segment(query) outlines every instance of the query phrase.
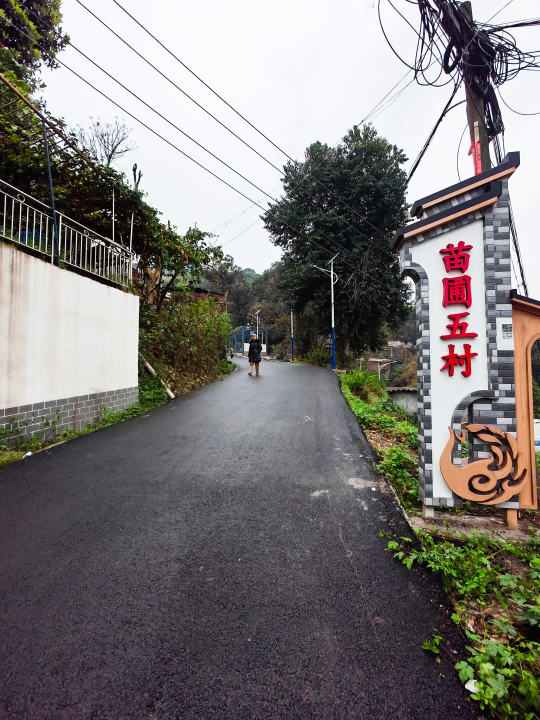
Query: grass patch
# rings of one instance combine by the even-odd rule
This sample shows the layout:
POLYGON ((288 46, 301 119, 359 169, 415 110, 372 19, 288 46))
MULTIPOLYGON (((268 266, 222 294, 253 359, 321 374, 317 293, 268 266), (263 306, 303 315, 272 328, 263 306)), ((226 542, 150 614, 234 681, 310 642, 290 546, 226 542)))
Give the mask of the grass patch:
MULTIPOLYGON (((456 609, 453 619, 461 628, 468 642, 469 658, 454 665, 460 677, 482 709, 488 709, 492 716, 501 720, 516 718, 531 720, 540 718, 540 539, 535 532, 527 543, 504 542, 485 535, 461 536, 439 542, 427 533, 418 531, 418 546, 409 537, 388 542, 388 549, 394 552, 394 557, 410 568, 416 563, 427 567, 441 576, 446 591, 450 594, 456 609)), ((443 640, 440 647, 445 651, 443 640)))
POLYGON ((219 372, 224 375, 228 374, 234 370, 236 366, 236 364, 226 359, 222 359, 219 363, 219 372))
POLYGON ((24 455, 24 452, 20 451, 0 451, 0 467, 2 467, 16 461, 21 459, 24 455))

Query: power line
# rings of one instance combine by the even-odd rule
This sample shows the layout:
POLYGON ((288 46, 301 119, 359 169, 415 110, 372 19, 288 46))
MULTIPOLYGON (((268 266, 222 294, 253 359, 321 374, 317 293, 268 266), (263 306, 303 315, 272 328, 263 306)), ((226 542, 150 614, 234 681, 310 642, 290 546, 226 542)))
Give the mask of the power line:
MULTIPOLYGON (((124 8, 117 0, 112 1, 122 10, 156 42, 168 53, 222 101, 285 156, 293 163, 297 166, 297 162, 287 153, 257 128, 214 90, 170 50, 139 21, 124 8)), ((364 222, 366 222, 378 232, 383 235, 382 231, 374 226, 364 217, 348 204, 318 178, 314 178, 326 191, 331 193, 337 200, 345 205, 364 222)), ((353 230, 370 242, 372 241, 358 229, 353 226, 345 219, 346 224, 350 226, 353 230)), ((261 190, 266 195, 276 202, 275 198, 261 190)), ((80 0, 77 0, 81 6, 85 7, 80 0)), ((306 177, 311 176, 315 169, 306 177)), ((245 180, 244 176, 237 173, 245 180)), ((249 184, 254 184, 248 180, 249 184)), ((254 185, 258 190, 258 187, 254 185)))
POLYGON ((117 0, 112 1, 156 42, 170 55, 217 97, 250 126, 290 160, 293 162, 295 161, 283 150, 254 125, 203 80, 170 50, 156 37, 139 21, 124 8, 117 0))
MULTIPOLYGON (((160 117, 184 135, 198 146, 240 177, 269 198, 277 204, 277 200, 271 195, 262 189, 213 153, 189 135, 145 101, 127 87, 77 47, 70 41, 70 45, 80 54, 111 79, 160 117)), ((317 182, 347 207, 355 214, 363 220, 368 222, 373 227, 374 227, 367 219, 361 216, 357 211, 336 195, 332 189, 327 187, 323 182, 315 178, 316 182, 317 182)), ((343 245, 338 241, 329 237, 326 233, 322 232, 325 237, 333 243, 338 245, 347 252, 354 257, 354 252, 343 245)), ((99 92, 105 97, 108 97, 106 95, 96 88, 61 61, 58 60, 59 63, 68 69, 89 85, 99 92)), ((373 242, 357 228, 350 224, 346 219, 342 218, 348 226, 369 242, 373 242)), ((385 252, 393 259, 396 258, 383 248, 380 248, 385 252)), ((142 122, 137 118, 135 118, 131 113, 127 113, 139 122, 142 122)), ((54 32, 57 32, 50 25, 46 25, 54 32)), ((194 159, 184 153, 182 153, 192 160, 194 159)), ((378 228, 374 228, 377 232, 381 232, 378 228)), ((23 34, 29 37, 25 32, 21 30, 23 34)), ((216 178, 218 176, 211 172, 216 178)), ((305 221, 305 218, 299 218, 304 221, 305 221)), ((196 163, 202 167, 203 167, 200 163, 196 163)), ((296 163, 291 157, 292 162, 296 163)), ((295 232, 298 232, 290 226, 295 232)), ((119 107, 118 103, 114 103, 119 107)), ((231 187, 228 183, 224 183, 231 187)), ((263 210, 265 209, 259 205, 263 210)), ((37 42, 36 44, 41 47, 37 42)), ((145 127, 149 128, 146 124, 145 127)))
MULTIPOLYGON (((409 70, 386 94, 374 107, 360 122, 360 125, 365 123, 371 118, 377 116, 389 107, 412 83, 414 79, 410 81, 407 85, 390 98, 386 106, 381 109, 380 107, 393 90, 406 78, 409 73, 409 70), (377 114, 374 116, 373 113, 377 114)), ((232 222, 256 205, 251 205, 242 212, 232 218, 228 221, 219 226, 216 230, 232 222)), ((324 161, 322 161, 318 164, 305 176, 309 177, 322 165, 324 161)), ((367 218, 362 218, 364 222, 365 222, 375 229, 377 232, 382 234, 381 230, 372 225, 367 218)), ((387 255, 394 260, 396 257, 387 252, 387 255)), ((331 147, 335 148, 339 143, 341 138, 331 147)), ((386 252, 386 250, 379 245, 379 248, 386 252)), ((280 188, 275 188, 272 192, 274 192, 280 188)), ((299 183, 295 186, 298 187, 299 183)), ((366 239, 366 236, 362 236, 366 239)))
POLYGON ((92 162, 90 160, 79 148, 68 140, 65 136, 51 120, 22 94, 1 72, 0 74, 0 79, 18 98, 58 136, 62 139, 64 143, 80 156, 86 163, 93 167, 99 174, 103 175, 101 169, 92 162))
MULTIPOLYGON (((260 188, 214 154, 197 141, 192 138, 186 133, 160 113, 94 61, 70 42, 72 47, 96 67, 138 100, 208 153, 262 193, 268 197, 274 202, 277 203, 276 199, 268 193, 260 188)), ((57 60, 57 62, 74 74, 93 89, 118 107, 139 123, 162 139, 172 147, 235 191, 263 210, 266 210, 258 203, 254 203, 243 193, 238 190, 180 149, 121 106, 115 101, 110 98, 102 91, 97 88, 79 74, 73 70, 64 62, 57 60)), ((319 180, 315 178, 317 182, 359 217, 373 227, 376 231, 382 235, 382 231, 375 227, 367 219, 363 217, 353 208, 335 194, 334 191, 319 180)), ((333 244, 337 245, 354 258, 355 252, 329 236, 319 229, 320 233, 333 244)), ((285 222, 283 224, 292 229, 295 234, 297 234, 311 242, 330 254, 331 252, 285 222)), ((357 228, 352 225, 344 218, 342 218, 349 227, 372 244, 373 240, 369 238, 357 228)), ((397 260, 394 256, 382 246, 378 247, 393 261, 397 260)), ((343 258, 341 260, 354 269, 354 266, 343 258)), ((294 160, 283 151, 281 150, 292 162, 296 164, 294 160)), ((294 213, 301 221, 305 222, 307 220, 294 213)), ((20 30, 27 37, 31 39, 24 31, 20 30)), ((56 32, 51 26, 47 26, 54 32, 56 32)), ((43 49, 38 43, 34 43, 39 47, 43 49)))
POLYGON ((459 169, 459 154, 463 138, 467 129, 468 129, 468 123, 467 123, 464 128, 463 132, 462 132, 458 146, 456 157, 456 168, 459 182, 461 182, 461 179, 459 169))
MULTIPOLYGON (((275 202, 274 198, 247 178, 200 143, 183 130, 131 90, 72 43, 70 42, 71 47, 117 84, 158 116, 211 156, 260 192, 261 192, 275 202)), ((58 60, 56 60, 66 68, 71 69, 64 63, 58 60)), ((29 36, 21 30, 28 38, 29 36)))
POLYGON ((461 83, 456 83, 450 98, 444 108, 440 116, 425 143, 421 151, 414 162, 407 179, 407 184, 414 174, 426 152, 438 128, 446 115, 451 108, 451 104, 461 83))
POLYGON ((233 238, 222 245, 221 246, 222 248, 227 246, 227 245, 231 243, 250 229, 260 221, 260 218, 257 218, 257 220, 237 235, 233 238))
POLYGON ((187 93, 165 74, 145 57, 135 48, 117 33, 98 16, 82 3, 81 0, 75 0, 80 5, 98 21, 146 63, 157 72, 180 92, 231 134, 273 168, 279 172, 281 172, 280 168, 276 166, 269 160, 238 135, 187 93))
POLYGON ((540 111, 532 113, 526 113, 517 111, 509 106, 502 96, 502 95, 499 88, 497 90, 500 98, 504 105, 512 112, 518 115, 525 116, 533 116, 540 115, 540 111))

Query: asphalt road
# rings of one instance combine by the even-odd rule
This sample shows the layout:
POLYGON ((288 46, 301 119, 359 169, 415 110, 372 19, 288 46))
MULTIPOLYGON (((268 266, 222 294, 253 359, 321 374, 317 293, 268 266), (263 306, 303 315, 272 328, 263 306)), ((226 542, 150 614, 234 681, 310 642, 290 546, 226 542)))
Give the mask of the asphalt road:
POLYGON ((424 571, 409 571, 393 559, 378 531, 410 534, 388 489, 373 475, 369 448, 340 393, 337 378, 330 370, 264 361, 259 378, 248 377, 246 363, 240 359, 240 371, 145 415, 53 448, 0 470, 0 642, 0 718, 8 720, 208 720, 295 719, 442 720, 473 718, 471 705, 446 652, 440 664, 420 647, 424 640, 440 633, 452 658, 461 657, 464 648, 449 617, 451 609, 438 581, 424 571))

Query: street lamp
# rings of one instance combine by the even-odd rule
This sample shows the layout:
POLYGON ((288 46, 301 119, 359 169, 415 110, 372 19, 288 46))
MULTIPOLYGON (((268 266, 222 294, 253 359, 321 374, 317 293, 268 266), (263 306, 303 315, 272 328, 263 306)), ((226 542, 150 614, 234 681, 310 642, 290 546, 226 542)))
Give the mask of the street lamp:
POLYGON ((249 313, 252 317, 256 317, 257 329, 257 339, 258 337, 258 331, 259 317, 259 313, 262 311, 260 310, 255 313, 249 313))
POLYGON ((380 365, 378 360, 378 378, 380 381, 380 373, 381 369, 393 363, 399 362, 397 361, 389 361, 380 365))
POLYGON ((294 336, 293 317, 293 311, 291 307, 291 359, 293 363, 294 361, 294 336))
POLYGON ((335 339, 334 316, 334 285, 337 281, 338 277, 333 270, 333 264, 334 260, 339 254, 338 252, 329 262, 330 266, 330 270, 328 270, 314 265, 312 266, 330 276, 331 282, 331 321, 332 343, 332 369, 336 370, 335 353, 335 339))

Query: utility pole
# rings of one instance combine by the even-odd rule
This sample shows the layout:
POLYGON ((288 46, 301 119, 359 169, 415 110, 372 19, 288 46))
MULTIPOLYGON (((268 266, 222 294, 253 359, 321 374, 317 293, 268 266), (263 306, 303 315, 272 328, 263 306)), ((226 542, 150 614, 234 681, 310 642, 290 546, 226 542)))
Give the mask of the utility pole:
MULTIPOLYGON (((491 168, 491 162, 489 152, 489 141, 484 116, 484 103, 483 98, 475 93, 469 85, 464 75, 465 90, 466 94, 466 108, 469 127, 471 146, 476 153, 476 148, 475 125, 479 143, 480 143, 481 172, 485 172, 491 168)), ((472 3, 467 0, 461 3, 460 9, 470 22, 473 23, 472 3)), ((467 58, 470 56, 469 47, 474 41, 473 37, 465 50, 464 55, 463 62, 467 63, 467 58)), ((477 164, 475 160, 475 174, 479 174, 477 171, 477 164)))
POLYGON ((47 132, 44 121, 42 122, 44 149, 45 154, 51 202, 53 225, 52 260, 52 263, 60 267, 59 240, 55 207, 54 194, 48 146, 47 132))
POLYGON ((331 284, 331 329, 332 351, 332 369, 336 370, 335 351, 335 334, 334 311, 334 285, 337 281, 337 276, 333 270, 333 263, 335 259, 339 254, 338 252, 330 261, 330 270, 324 269, 314 265, 312 266, 330 276, 331 284))
POLYGON ((295 362, 294 361, 294 337, 293 318, 293 311, 291 307, 291 361, 295 362))
MULTIPOLYGON (((137 191, 142 176, 142 172, 140 170, 137 178, 137 166, 136 162, 133 166, 134 187, 137 191)), ((132 210, 131 222, 130 241, 130 253, 132 250, 133 233, 134 217, 134 210, 132 210)))
POLYGON ((334 256, 330 262, 331 268, 330 272, 331 286, 331 314, 332 336, 332 369, 335 370, 336 368, 335 353, 335 334, 334 311, 334 282, 333 262, 336 256, 334 256))

